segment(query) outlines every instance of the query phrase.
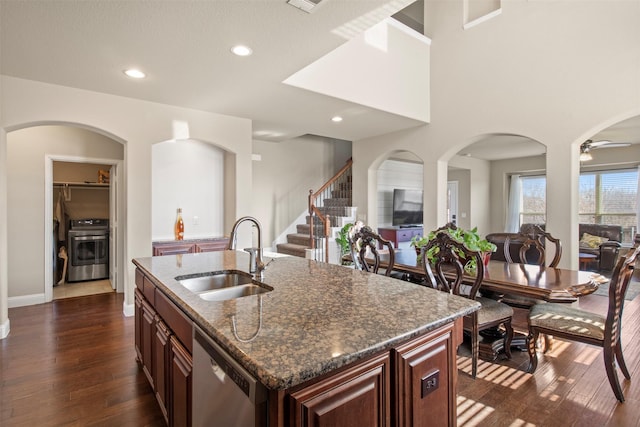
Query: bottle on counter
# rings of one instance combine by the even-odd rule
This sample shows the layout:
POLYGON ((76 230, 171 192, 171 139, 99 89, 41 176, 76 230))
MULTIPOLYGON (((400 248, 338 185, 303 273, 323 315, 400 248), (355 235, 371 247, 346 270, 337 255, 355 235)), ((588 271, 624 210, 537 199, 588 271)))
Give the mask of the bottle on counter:
POLYGON ((182 212, 181 208, 177 208, 177 218, 175 224, 174 233, 175 231, 175 239, 178 240, 183 240, 184 236, 184 223, 182 217, 182 212))

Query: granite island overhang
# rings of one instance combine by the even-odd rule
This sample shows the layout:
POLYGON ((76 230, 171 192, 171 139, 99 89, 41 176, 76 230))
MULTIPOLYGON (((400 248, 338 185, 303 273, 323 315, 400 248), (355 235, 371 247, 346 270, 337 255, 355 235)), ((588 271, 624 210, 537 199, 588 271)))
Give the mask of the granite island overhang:
POLYGON ((207 301, 178 282, 175 277, 226 271, 249 272, 249 256, 246 252, 225 250, 217 252, 133 259, 134 263, 149 280, 269 390, 283 390, 345 366, 421 335, 479 309, 480 303, 408 282, 355 270, 351 268, 294 257, 266 258, 270 265, 254 279, 272 289, 266 293, 223 301, 207 301))

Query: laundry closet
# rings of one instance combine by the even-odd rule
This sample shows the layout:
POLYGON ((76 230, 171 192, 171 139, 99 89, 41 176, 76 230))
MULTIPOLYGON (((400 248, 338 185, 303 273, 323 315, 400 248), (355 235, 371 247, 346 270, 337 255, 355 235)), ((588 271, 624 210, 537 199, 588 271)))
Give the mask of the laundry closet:
POLYGON ((53 161, 53 239, 54 245, 53 282, 54 286, 72 282, 92 281, 109 278, 109 237, 110 165, 101 164, 53 161))

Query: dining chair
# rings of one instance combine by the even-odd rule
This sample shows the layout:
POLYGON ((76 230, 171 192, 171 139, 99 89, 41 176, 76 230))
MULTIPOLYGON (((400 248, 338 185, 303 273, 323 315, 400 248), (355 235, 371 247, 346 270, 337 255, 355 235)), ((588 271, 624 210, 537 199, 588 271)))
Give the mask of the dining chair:
POLYGON ((619 259, 614 270, 609 284, 608 307, 606 317, 561 303, 538 304, 532 307, 528 316, 529 334, 527 339, 530 362, 528 372, 534 373, 538 363, 536 347, 536 342, 539 334, 548 334, 565 339, 602 347, 606 372, 610 384, 616 397, 620 402, 624 402, 624 396, 618 378, 616 367, 616 362, 626 379, 630 380, 630 375, 623 357, 621 341, 622 315, 626 293, 634 268, 640 247, 635 247, 619 259))
POLYGON ((388 252, 388 263, 383 275, 390 276, 393 270, 395 263, 395 257, 394 246, 392 242, 383 238, 369 227, 365 225, 356 230, 348 235, 351 257, 357 269, 378 274, 381 262, 381 253, 379 247, 385 247, 388 252))
MULTIPOLYGON (((562 247, 560 239, 556 238, 537 224, 528 224, 516 234, 507 234, 505 238, 504 247, 504 255, 506 262, 511 263, 546 265, 547 245, 553 245, 554 249, 554 256, 548 266, 554 268, 559 264, 562 254, 562 247), (513 240, 519 245, 518 256, 515 260, 512 257, 511 244, 513 240)), ((536 304, 547 303, 544 301, 528 297, 508 295, 503 296, 501 300, 505 303, 513 307, 528 310, 536 304)), ((545 351, 550 351, 553 341, 553 337, 548 334, 544 334, 544 339, 545 351)))
POLYGON ((509 306, 494 299, 478 296, 478 292, 483 280, 485 267, 480 253, 466 248, 463 243, 457 241, 445 232, 439 232, 422 250, 422 265, 431 286, 439 290, 478 301, 481 305, 480 309, 463 318, 463 328, 469 332, 471 337, 472 369, 472 377, 476 378, 479 353, 479 332, 490 328, 494 329, 501 325, 505 328, 504 339, 504 351, 507 358, 511 358, 510 348, 513 337, 513 329, 511 323, 513 315, 513 309, 509 306), (471 259, 475 260, 475 275, 472 271, 465 273, 465 266, 471 259))
POLYGON ((548 250, 548 245, 553 245, 555 250, 553 259, 548 264, 549 267, 557 267, 560 261, 562 254, 562 247, 560 239, 554 237, 538 225, 531 224, 526 228, 515 234, 507 233, 505 237, 504 250, 504 257, 509 264, 514 262, 526 264, 546 265, 546 257, 548 250), (512 257, 511 248, 512 239, 519 245, 518 258, 514 261, 512 257))

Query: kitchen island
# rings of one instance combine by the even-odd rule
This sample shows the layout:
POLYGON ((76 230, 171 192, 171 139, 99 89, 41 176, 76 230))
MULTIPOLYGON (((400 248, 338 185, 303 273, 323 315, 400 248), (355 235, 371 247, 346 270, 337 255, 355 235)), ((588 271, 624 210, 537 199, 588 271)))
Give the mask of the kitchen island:
POLYGON ((406 282, 345 267, 294 257, 273 258, 265 270, 253 277, 269 291, 262 294, 222 301, 207 301, 181 284, 175 277, 204 275, 222 271, 249 272, 249 254, 239 251, 226 251, 136 259, 136 351, 140 362, 170 425, 191 425, 193 324, 200 328, 264 386, 268 398, 256 407, 257 425, 287 426, 308 424, 309 419, 328 422, 332 425, 428 425, 455 425, 457 372, 455 352, 462 338, 461 317, 479 308, 476 302, 406 282), (348 416, 358 417, 358 422, 349 421, 348 416))

